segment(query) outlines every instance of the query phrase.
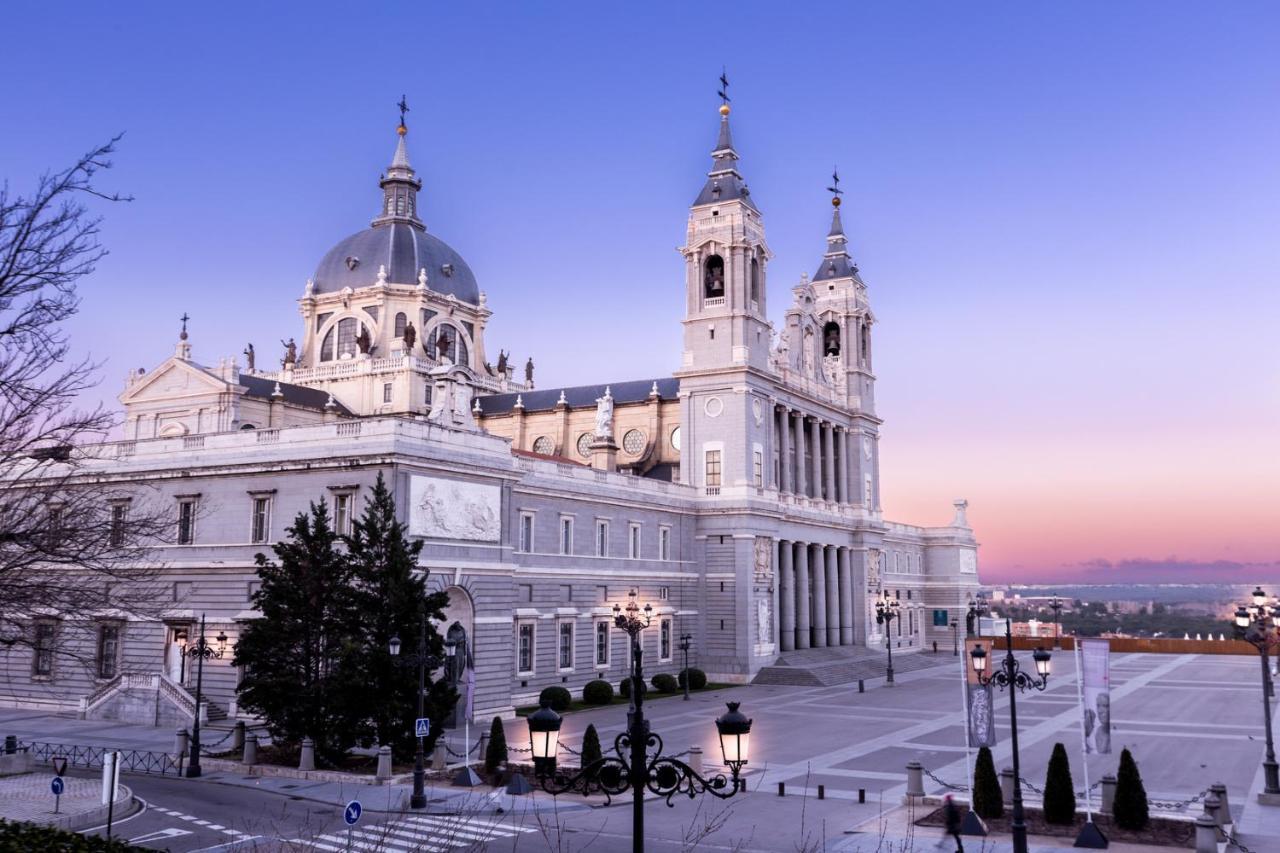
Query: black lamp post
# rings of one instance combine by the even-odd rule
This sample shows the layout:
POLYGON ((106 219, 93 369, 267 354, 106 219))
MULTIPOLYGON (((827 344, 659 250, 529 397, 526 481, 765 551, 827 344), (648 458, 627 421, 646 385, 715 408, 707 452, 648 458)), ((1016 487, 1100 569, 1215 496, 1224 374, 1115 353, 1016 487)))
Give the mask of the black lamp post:
POLYGON ((197 661, 197 682, 195 696, 195 709, 190 746, 189 762, 185 772, 186 778, 197 778, 201 776, 202 770, 200 763, 200 712, 202 689, 203 662, 210 658, 220 658, 224 656, 228 637, 221 630, 215 639, 218 645, 216 649, 208 644, 205 633, 205 614, 201 615, 199 639, 193 644, 189 644, 183 651, 184 657, 189 656, 197 661))
POLYGON ((894 673, 892 661, 892 634, 891 629, 893 620, 900 618, 900 602, 896 599, 891 599, 886 590, 882 597, 876 604, 876 623, 885 626, 886 638, 886 646, 888 657, 886 683, 890 685, 894 684, 894 673))
POLYGON ((690 697, 690 677, 688 655, 691 645, 692 636, 688 634, 682 634, 679 639, 679 647, 683 654, 684 684, 684 700, 688 701, 690 697))
POLYGON ((978 618, 987 614, 987 606, 984 597, 980 591, 975 598, 971 598, 968 605, 968 611, 966 617, 966 622, 967 636, 972 637, 978 634, 976 628, 978 618))
POLYGON ((1061 649, 1059 629, 1059 621, 1060 613, 1064 607, 1062 602, 1055 594, 1048 606, 1054 612, 1054 649, 1061 649))
MULTIPOLYGON (((427 671, 437 669, 442 663, 441 658, 427 653, 427 619, 425 611, 420 614, 419 642, 416 653, 400 657, 402 643, 398 635, 391 638, 388 644, 389 653, 400 666, 417 667, 418 684, 417 689, 417 717, 422 718, 424 714, 425 677, 427 671)), ((418 735, 413 778, 413 790, 410 800, 410 808, 421 809, 426 807, 424 737, 418 735)), ((446 643, 446 655, 451 657, 456 650, 453 644, 446 643)))
POLYGON ((1050 652, 1038 647, 1033 653, 1034 665, 1038 677, 1022 672, 1012 650, 1011 620, 1005 619, 1007 649, 1001 668, 987 675, 987 651, 978 643, 971 652, 972 667, 981 685, 996 684, 1001 688, 1014 687, 1009 692, 1011 740, 1013 768, 1013 811, 1011 827, 1014 853, 1028 853, 1026 827, 1022 796, 1016 710, 1016 694, 1020 691, 1045 689, 1050 672, 1050 652))
POLYGON ((644 684, 640 632, 650 624, 652 608, 646 603, 642 617, 634 589, 625 610, 619 605, 614 606, 615 624, 630 636, 632 655, 630 704, 627 729, 614 740, 613 755, 599 759, 571 775, 556 771, 556 756, 562 719, 544 699, 539 710, 527 718, 535 770, 542 788, 553 795, 573 791, 586 795, 600 791, 608 801, 630 789, 633 796, 633 853, 644 852, 644 792, 646 788, 672 806, 676 794, 693 798, 705 792, 724 800, 743 790, 739 773, 748 762, 751 720, 738 711, 738 702, 728 702, 728 711, 716 720, 723 761, 732 775, 721 773, 707 779, 680 760, 662 755, 663 740, 651 730, 642 710, 644 684))
POLYGON ((1251 643, 1259 652, 1262 668, 1263 695, 1266 750, 1264 761, 1265 793, 1271 795, 1280 794, 1280 779, 1273 741, 1270 704, 1272 689, 1269 656, 1271 646, 1280 645, 1280 603, 1274 601, 1268 606, 1266 593, 1258 586, 1251 595, 1252 601, 1250 605, 1242 605, 1236 610, 1234 624, 1235 637, 1251 643))
POLYGON ((952 618, 950 622, 950 626, 953 634, 953 656, 958 656, 958 619, 952 618))

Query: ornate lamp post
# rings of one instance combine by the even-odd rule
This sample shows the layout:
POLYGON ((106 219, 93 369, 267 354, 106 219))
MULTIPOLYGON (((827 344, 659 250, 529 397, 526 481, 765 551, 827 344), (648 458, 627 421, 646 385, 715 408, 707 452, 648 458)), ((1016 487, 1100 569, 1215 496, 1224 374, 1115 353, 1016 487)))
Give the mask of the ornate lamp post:
MULTIPOLYGON (((425 610, 420 615, 419 641, 416 653, 400 657, 402 644, 398 635, 391 638, 388 644, 388 652, 399 665, 409 667, 417 667, 418 682, 417 691, 417 717, 421 719, 424 715, 425 676, 427 671, 437 669, 442 663, 441 657, 427 654, 427 620, 425 610)), ((410 808, 421 809, 426 807, 424 737, 418 735, 413 778, 413 790, 410 800, 410 808)), ((456 650, 453 644, 446 643, 446 656, 452 657, 456 650)))
POLYGON ((1062 602, 1056 594, 1052 599, 1048 606, 1054 612, 1054 649, 1061 649, 1059 626, 1059 620, 1060 614, 1064 607, 1062 602))
POLYGON ((987 606, 984 597, 980 591, 975 598, 971 598, 968 605, 968 612, 966 616, 966 622, 967 636, 972 637, 977 635, 976 628, 978 624, 977 620, 982 616, 987 615, 987 606))
POLYGON ((1280 645, 1280 603, 1274 602, 1268 607, 1266 593, 1258 586, 1251 595, 1251 604, 1239 606, 1235 614, 1234 631, 1237 639, 1243 639, 1251 644, 1258 650, 1262 667, 1262 677, 1266 749, 1264 761, 1265 793, 1269 795, 1280 795, 1280 776, 1274 748, 1271 718, 1270 697, 1273 692, 1269 660, 1271 646, 1280 645))
POLYGON ((1020 691, 1045 689, 1050 672, 1050 652, 1038 647, 1033 653, 1034 665, 1038 677, 1022 672, 1012 650, 1011 620, 1005 619, 1007 650, 1000 669, 986 675, 987 651, 978 643, 971 652, 971 661, 975 673, 981 685, 996 684, 1001 688, 1014 687, 1009 692, 1011 740, 1014 782, 1013 797, 1013 812, 1011 828, 1014 853, 1028 853, 1027 834, 1022 796, 1016 710, 1016 694, 1020 691))
POLYGON ((189 656, 197 661, 197 682, 195 696, 195 709, 190 746, 189 762, 184 775, 189 778, 197 778, 201 776, 202 770, 200 763, 200 710, 202 698, 202 684, 203 664, 206 659, 215 658, 221 659, 224 655, 228 638, 224 632, 220 631, 216 638, 217 644, 216 649, 208 644, 205 633, 205 614, 201 615, 199 639, 193 644, 189 643, 183 650, 184 657, 189 656))
POLYGON ((585 795, 601 791, 608 801, 630 789, 633 797, 633 852, 644 853, 644 792, 646 788, 672 806, 676 794, 693 798, 704 792, 725 800, 742 790, 740 771, 748 762, 751 720, 738 711, 738 702, 728 702, 728 711, 716 720, 723 760, 731 775, 721 773, 706 779, 680 760, 662 755, 663 742, 643 716, 643 674, 640 632, 650 624, 652 608, 647 603, 641 611, 633 589, 625 610, 618 604, 614 608, 616 626, 629 634, 632 654, 630 704, 627 729, 615 739, 613 755, 599 759, 571 775, 556 771, 556 758, 562 718, 544 700, 539 710, 527 718, 536 774, 543 789, 553 794, 575 791, 585 795))
POLYGON ((884 625, 886 634, 886 646, 888 657, 886 683, 890 685, 894 684, 894 672, 892 662, 892 621, 900 617, 900 601, 890 598, 886 590, 882 598, 876 602, 876 621, 878 625, 884 625))
POLYGON ((682 634, 679 639, 679 647, 683 654, 684 684, 684 700, 688 701, 690 697, 690 678, 688 658, 688 654, 691 647, 692 636, 688 634, 682 634))

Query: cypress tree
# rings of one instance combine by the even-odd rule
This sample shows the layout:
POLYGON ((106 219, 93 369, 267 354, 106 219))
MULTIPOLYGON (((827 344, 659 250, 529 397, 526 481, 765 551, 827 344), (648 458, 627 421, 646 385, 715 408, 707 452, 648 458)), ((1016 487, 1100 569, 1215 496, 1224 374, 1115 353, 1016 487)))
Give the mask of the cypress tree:
POLYGON ((990 749, 984 746, 979 749, 974 770, 972 806, 975 812, 984 819, 993 819, 1002 817, 1004 813, 1003 797, 990 749))
POLYGON ((582 745, 581 764, 584 768, 602 758, 602 753, 598 734, 594 724, 589 724, 585 732, 582 745))
POLYGON ((1113 816, 1116 824, 1122 828, 1132 830, 1141 830, 1147 827, 1149 819, 1149 807, 1146 793, 1136 764, 1129 750, 1126 748, 1122 750, 1117 776, 1117 783, 1113 806, 1113 816))
POLYGON ((496 715, 492 720, 489 740, 486 750, 484 768, 487 774, 495 774, 508 759, 508 749, 505 737, 505 730, 500 717, 496 715))
POLYGON ((1063 744, 1059 742, 1055 744, 1048 766, 1044 790, 1043 812, 1046 823, 1060 825, 1073 825, 1077 808, 1067 753, 1063 744))

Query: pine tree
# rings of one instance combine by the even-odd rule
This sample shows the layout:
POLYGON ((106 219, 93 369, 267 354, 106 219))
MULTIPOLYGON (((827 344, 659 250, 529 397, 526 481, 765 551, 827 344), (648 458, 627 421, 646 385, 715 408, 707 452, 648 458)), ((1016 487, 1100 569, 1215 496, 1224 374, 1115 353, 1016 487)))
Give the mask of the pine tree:
POLYGON ((586 767, 602 758, 602 752, 597 730, 593 724, 589 724, 584 734, 582 745, 582 753, 580 759, 582 767, 586 767))
MULTIPOLYGON (((345 693, 349 715, 366 723, 361 733, 364 744, 391 745, 394 755, 407 756, 417 750, 414 723, 417 714, 418 667, 402 665, 418 653, 423 619, 426 623, 426 655, 444 661, 444 644, 436 625, 443 620, 448 598, 444 592, 427 593, 425 571, 418 570, 417 561, 424 542, 408 539, 407 526, 397 519, 395 501, 380 473, 361 516, 354 521, 352 534, 344 538, 353 570, 363 617, 361 642, 344 661, 351 689, 345 693), (388 653, 390 638, 399 636, 402 650, 399 661, 388 653)), ((431 721, 431 734, 424 739, 424 749, 430 752, 458 697, 448 680, 434 677, 429 667, 425 677, 423 712, 431 721)))
POLYGON ((244 676, 237 689, 239 706, 263 718, 276 741, 295 747, 306 737, 314 739, 318 756, 331 763, 340 760, 356 739, 359 725, 343 708, 342 694, 350 688, 343 682, 344 656, 360 640, 360 602, 354 592, 352 565, 337 547, 338 537, 332 529, 325 503, 312 503, 309 513, 300 513, 286 533, 286 539, 273 546, 276 562, 259 553, 255 556, 261 585, 251 601, 263 617, 246 623, 235 648, 233 665, 244 668, 244 676))
POLYGON ((508 760, 508 749, 505 737, 505 730, 500 716, 495 716, 492 721, 489 740, 486 750, 484 768, 487 774, 495 774, 508 760))
POLYGON ((1116 824, 1122 828, 1132 830, 1141 830, 1147 827, 1149 819, 1149 806, 1145 789, 1135 762, 1129 750, 1125 747, 1121 754, 1117 776, 1117 782, 1113 804, 1113 816, 1116 824))
POLYGON ((974 773, 972 806, 975 812, 984 819, 993 819, 1002 817, 1004 812, 1003 797, 990 749, 984 746, 979 749, 976 760, 974 773))
POLYGON ((1061 825, 1073 825, 1077 807, 1067 752, 1064 745, 1060 742, 1055 744, 1048 765, 1043 797, 1043 812, 1046 823, 1061 825))

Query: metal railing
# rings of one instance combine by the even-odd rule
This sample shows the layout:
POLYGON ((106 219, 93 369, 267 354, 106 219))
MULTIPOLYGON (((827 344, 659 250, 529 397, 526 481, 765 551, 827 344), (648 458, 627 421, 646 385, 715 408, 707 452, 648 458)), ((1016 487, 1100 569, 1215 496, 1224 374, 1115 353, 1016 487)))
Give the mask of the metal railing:
POLYGON ((68 766, 90 769, 97 769, 103 766, 105 754, 119 751, 122 771, 166 775, 170 772, 180 776, 181 760, 176 761, 167 753, 138 750, 114 749, 110 747, 83 746, 33 741, 22 741, 19 747, 31 753, 37 761, 47 762, 56 756, 66 758, 68 766))

